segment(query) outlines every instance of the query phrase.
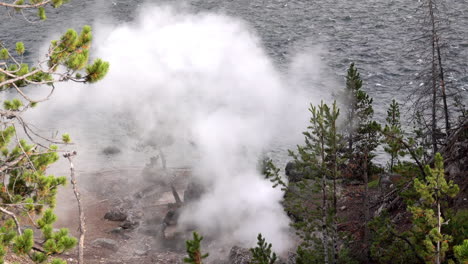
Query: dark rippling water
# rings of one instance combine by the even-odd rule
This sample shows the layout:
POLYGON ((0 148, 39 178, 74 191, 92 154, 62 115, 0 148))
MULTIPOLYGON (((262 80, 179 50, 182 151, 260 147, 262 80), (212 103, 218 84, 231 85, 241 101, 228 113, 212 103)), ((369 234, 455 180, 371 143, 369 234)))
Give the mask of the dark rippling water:
MULTIPOLYGON (((356 62, 366 83, 365 88, 375 99, 378 105, 388 103, 389 98, 401 96, 411 87, 410 82, 414 81, 414 75, 421 70, 420 60, 423 52, 419 52, 422 41, 416 41, 423 29, 420 25, 422 10, 417 7, 421 4, 417 1, 399 0, 370 0, 366 1, 326 0, 313 1, 307 0, 194 0, 190 1, 179 1, 195 11, 205 11, 220 12, 246 20, 259 34, 268 52, 280 68, 288 63, 293 53, 299 50, 319 44, 327 52, 324 59, 336 76, 342 76, 350 62, 356 62)), ((5 20, 6 12, 2 12, 2 23, 0 27, 3 41, 10 45, 16 40, 23 40, 29 46, 48 41, 51 33, 62 32, 70 27, 79 27, 85 24, 92 24, 94 20, 105 17, 111 17, 120 21, 130 21, 136 14, 135 10, 144 1, 138 0, 129 1, 121 0, 74 0, 60 9, 48 12, 48 20, 31 26, 18 15, 5 20)), ((454 85, 468 90, 468 0, 447 0, 443 9, 450 24, 450 31, 443 35, 449 49, 447 56, 452 73, 448 76, 454 85)), ((33 47, 30 55, 37 51, 37 47, 33 47)), ((167 3, 164 1, 149 1, 155 3, 167 3)), ((36 17, 29 15, 32 20, 36 17)), ((178 1, 167 1, 173 3, 178 1)))
MULTIPOLYGON (((382 119, 386 106, 393 97, 400 99, 406 98, 411 87, 419 84, 415 79, 422 66, 424 40, 418 40, 424 30, 420 24, 423 12, 419 7, 420 2, 412 0, 369 0, 365 1, 331 0, 194 0, 190 1, 149 1, 156 4, 165 3, 180 4, 196 12, 204 11, 219 12, 244 19, 259 35, 267 51, 280 69, 284 69, 296 52, 318 45, 325 51, 323 57, 331 72, 337 79, 341 81, 350 62, 355 62, 360 69, 365 83, 364 89, 368 91, 375 101, 378 119, 382 119)), ((2 21, 0 28, 1 39, 8 45, 12 45, 17 40, 23 40, 30 49, 29 58, 37 56, 38 43, 46 43, 52 33, 62 32, 70 27, 78 28, 85 24, 92 24, 96 19, 107 17, 120 21, 131 21, 136 14, 136 9, 144 1, 106 0, 73 0, 60 9, 48 11, 48 20, 31 26, 19 15, 14 15, 9 19, 7 11, 1 11, 2 21)), ((451 29, 442 35, 447 45, 447 67, 450 71, 448 78, 452 85, 464 89, 466 95, 468 87, 468 0, 446 0, 443 9, 451 29)), ((32 14, 26 14, 29 18, 36 20, 32 14)))

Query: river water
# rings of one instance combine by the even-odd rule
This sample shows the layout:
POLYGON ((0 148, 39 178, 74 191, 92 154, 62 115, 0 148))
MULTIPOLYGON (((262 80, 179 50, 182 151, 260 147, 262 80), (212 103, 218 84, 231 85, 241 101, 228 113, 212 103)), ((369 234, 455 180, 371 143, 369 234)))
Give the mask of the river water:
MULTIPOLYGON (((421 23, 424 17, 419 1, 397 0, 371 0, 363 1, 329 0, 192 0, 190 1, 148 1, 157 5, 169 4, 194 12, 209 12, 220 13, 243 19, 258 35, 266 51, 280 71, 288 71, 288 66, 297 55, 310 49, 321 49, 320 55, 326 67, 327 74, 338 83, 343 83, 345 71, 351 62, 355 62, 359 69, 364 80, 364 88, 374 99, 377 119, 383 120, 386 106, 393 97, 403 101, 409 94, 412 87, 420 84, 414 80, 423 67, 426 47, 424 40, 418 39, 425 30, 421 23)), ((97 21, 116 21, 121 22, 132 21, 137 14, 137 9, 145 3, 140 0, 74 0, 57 10, 49 10, 47 21, 30 24, 19 14, 9 14, 6 10, 1 10, 0 38, 8 47, 18 40, 23 40, 29 50, 25 60, 32 60, 37 57, 39 49, 53 37, 71 27, 78 28, 86 23, 92 25, 97 21)), ((450 85, 461 88, 466 94, 468 89, 468 0, 446 0, 442 9, 451 28, 442 35, 447 45, 447 66, 450 85)), ((37 21, 33 14, 25 12, 25 16, 30 20, 37 21)))

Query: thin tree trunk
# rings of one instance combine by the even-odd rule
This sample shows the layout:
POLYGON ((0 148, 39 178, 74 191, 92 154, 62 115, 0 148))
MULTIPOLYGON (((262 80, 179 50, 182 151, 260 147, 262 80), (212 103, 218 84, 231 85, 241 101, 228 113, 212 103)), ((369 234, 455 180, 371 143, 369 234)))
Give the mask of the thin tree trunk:
POLYGON ((369 263, 370 234, 369 225, 370 218, 369 205, 368 184, 368 171, 367 166, 368 158, 368 154, 367 149, 364 154, 364 161, 363 165, 364 169, 363 175, 364 177, 364 189, 365 187, 364 196, 364 213, 365 217, 364 236, 365 251, 366 263, 369 263))
POLYGON ((438 62, 440 73, 439 72, 441 87, 442 97, 443 101, 445 118, 446 133, 447 139, 450 134, 451 124, 450 126, 449 112, 447 102, 446 90, 444 76, 444 69, 443 69, 439 42, 437 36, 436 41, 436 42, 438 62))
MULTIPOLYGON (((439 195, 439 174, 440 176, 439 172, 437 172, 436 187, 436 194, 437 212, 437 219, 438 233, 441 234, 441 213, 439 195)), ((440 240, 437 240, 437 251, 436 264, 440 264, 441 261, 440 257, 440 240)))
MULTIPOLYGON (((332 157, 333 167, 332 171, 333 181, 333 207, 332 226, 333 238, 332 242, 333 246, 333 263, 337 263, 338 259, 338 246, 337 241, 338 237, 337 226, 337 201, 336 180, 338 172, 337 165, 337 136, 336 119, 333 119, 331 126, 331 131, 332 135, 331 136, 333 140, 332 143, 332 157)), ((334 118, 335 112, 335 104, 333 107, 332 115, 334 118)))
POLYGON ((436 32, 434 16, 433 9, 433 4, 432 0, 429 0, 428 5, 429 11, 432 27, 432 67, 431 74, 433 92, 432 105, 432 138, 433 150, 434 156, 437 151, 437 146, 436 133, 437 129, 436 116, 437 89, 436 74, 436 54, 435 56, 436 51, 435 44, 436 32))
POLYGON ((325 159, 324 138, 324 134, 325 132, 322 127, 320 142, 321 146, 322 178, 322 229, 323 235, 322 233, 323 238, 322 240, 324 251, 324 264, 329 264, 328 249, 328 243, 329 239, 327 227, 328 201, 327 203, 328 196, 327 198, 326 183, 326 174, 324 168, 325 159))
MULTIPOLYGON (((438 219, 437 218, 438 224, 438 231, 440 235, 441 233, 441 224, 440 220, 441 216, 440 203, 441 202, 437 201, 437 207, 438 211, 437 215, 438 219)), ((437 244, 437 258, 436 263, 439 264, 440 264, 441 259, 440 258, 440 242, 438 239, 437 244)))
POLYGON ((77 201, 79 213, 79 228, 80 234, 78 248, 78 264, 84 264, 84 242, 86 230, 85 221, 85 217, 83 209, 81 203, 81 196, 79 191, 77 185, 74 166, 72 162, 72 158, 77 154, 75 150, 73 153, 68 153, 64 154, 64 157, 68 159, 70 164, 70 171, 71 181, 73 188, 74 193, 77 201))

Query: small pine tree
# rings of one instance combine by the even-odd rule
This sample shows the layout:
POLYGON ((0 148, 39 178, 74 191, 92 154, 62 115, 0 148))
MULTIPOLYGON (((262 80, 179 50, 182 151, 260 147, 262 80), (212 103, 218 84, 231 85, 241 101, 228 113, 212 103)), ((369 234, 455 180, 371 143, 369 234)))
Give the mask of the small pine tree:
POLYGON ((255 248, 251 248, 250 250, 252 254, 252 259, 251 263, 254 264, 274 264, 277 260, 277 258, 276 253, 272 252, 271 247, 272 249, 272 244, 267 243, 265 238, 263 238, 261 234, 258 234, 257 239, 257 245, 255 248))
POLYGON ((451 181, 447 182, 445 178, 443 159, 439 152, 435 156, 435 168, 431 169, 427 164, 426 169, 426 177, 424 180, 414 179, 414 188, 420 197, 421 205, 416 205, 408 207, 413 216, 413 222, 414 228, 412 233, 414 242, 420 255, 429 263, 441 263, 445 256, 445 254, 449 248, 448 244, 452 239, 450 235, 444 234, 440 231, 444 220, 441 215, 441 203, 444 198, 449 197, 455 197, 459 190, 459 187, 451 181))
POLYGON ((383 131, 384 138, 383 143, 385 144, 384 149, 390 156, 389 169, 390 173, 394 171, 394 166, 400 162, 399 157, 402 157, 406 155, 406 152, 403 145, 400 143, 403 139, 404 133, 401 128, 400 115, 399 105, 394 98, 387 111, 386 125, 383 131))
POLYGON ((300 191, 299 197, 310 196, 311 193, 319 193, 321 198, 321 204, 318 204, 319 200, 316 194, 314 200, 310 202, 300 198, 297 206, 300 207, 300 212, 303 219, 295 224, 295 225, 304 241, 302 247, 304 255, 308 255, 307 250, 316 250, 317 248, 312 249, 314 244, 318 242, 322 245, 323 249, 320 255, 323 256, 322 262, 328 263, 330 256, 333 263, 338 257, 338 249, 337 242, 338 238, 336 213, 337 201, 336 181, 340 174, 338 168, 344 163, 341 154, 344 147, 342 143, 342 137, 337 128, 337 121, 340 113, 335 101, 331 108, 322 102, 318 107, 311 106, 309 110, 311 113, 310 123, 307 131, 304 132, 305 138, 305 146, 298 146, 298 153, 290 152, 290 154, 299 168, 305 168, 303 171, 306 175, 305 179, 297 184, 300 191), (321 232, 320 242, 311 233, 321 232), (315 186, 308 181, 311 179, 315 181, 315 186), (319 210, 310 210, 312 206, 319 210))
POLYGON ((209 255, 208 253, 204 254, 202 254, 201 249, 201 242, 204 238, 197 233, 198 232, 193 232, 193 239, 191 240, 187 240, 186 243, 186 249, 188 256, 189 257, 184 258, 184 262, 186 263, 197 264, 202 264, 202 260, 208 257, 209 255))
POLYGON ((467 264, 468 262, 468 239, 465 239, 461 245, 454 246, 454 252, 455 256, 459 262, 463 264, 467 264))
POLYGON ((345 137, 344 138, 348 144, 348 148, 347 155, 349 159, 350 174, 354 177, 359 177, 362 173, 363 168, 365 167, 369 170, 371 167, 373 155, 372 152, 379 144, 379 133, 380 128, 378 124, 372 120, 374 112, 372 104, 373 100, 362 88, 363 82, 357 69, 353 62, 347 71, 346 82, 346 88, 344 94, 345 106, 346 104, 345 118, 346 118, 343 129, 345 137), (365 154, 367 157, 367 162, 366 167, 363 164, 365 154))
POLYGON ((344 95, 344 99, 347 106, 346 111, 346 118, 348 121, 344 128, 346 141, 348 142, 348 152, 352 153, 354 149, 354 141, 356 126, 356 117, 358 109, 359 104, 357 94, 361 91, 362 85, 362 81, 359 73, 353 62, 348 69, 346 79, 346 89, 344 95))

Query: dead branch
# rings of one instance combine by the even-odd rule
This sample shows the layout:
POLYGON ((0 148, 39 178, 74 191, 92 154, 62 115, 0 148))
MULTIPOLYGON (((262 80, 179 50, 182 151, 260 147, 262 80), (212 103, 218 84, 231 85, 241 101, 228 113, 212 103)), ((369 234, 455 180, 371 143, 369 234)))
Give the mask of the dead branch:
POLYGON ((0 207, 0 211, 12 217, 16 225, 17 229, 17 233, 20 235, 22 235, 21 227, 19 222, 15 214, 2 207, 0 207))
POLYGON ((50 0, 46 0, 35 4, 27 4, 23 5, 13 4, 2 2, 0 2, 0 6, 3 6, 13 8, 18 8, 22 9, 27 8, 37 8, 45 5, 52 1, 50 0))
POLYGON ((20 155, 15 159, 13 161, 7 162, 3 165, 0 168, 0 173, 14 166, 20 162, 26 157, 27 157, 27 153, 24 153, 20 155))
POLYGON ((74 193, 77 201, 79 213, 79 221, 80 225, 79 227, 80 235, 78 249, 78 263, 80 264, 84 264, 84 242, 86 229, 85 222, 85 217, 81 202, 81 196, 79 191, 77 185, 74 166, 72 161, 73 157, 77 154, 76 150, 71 153, 65 153, 63 156, 69 160, 70 165, 70 169, 71 185, 72 183, 74 193))
POLYGON ((179 195, 176 190, 173 184, 171 184, 171 189, 176 202, 177 207, 178 206, 181 206, 182 204, 182 200, 181 200, 179 195))

